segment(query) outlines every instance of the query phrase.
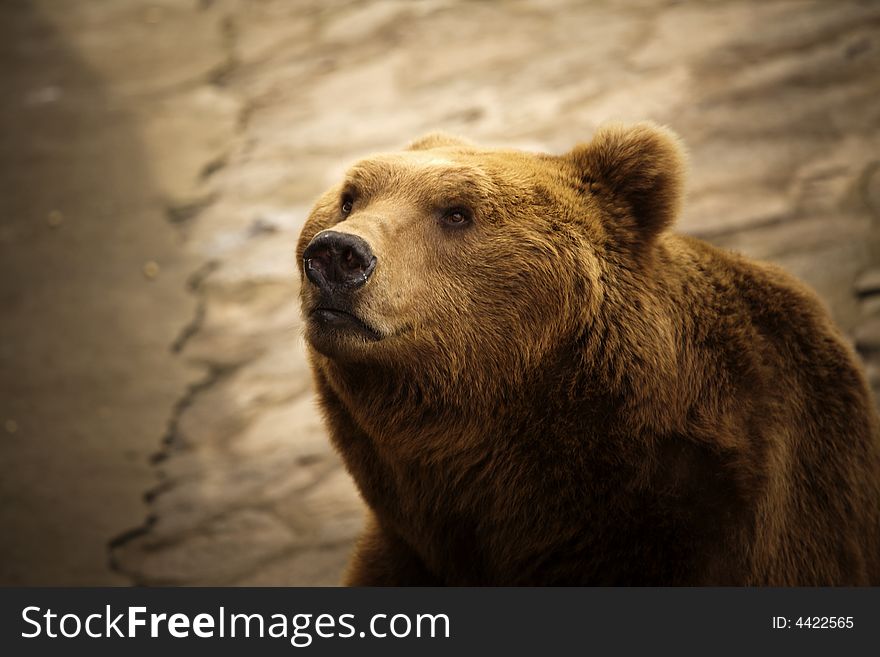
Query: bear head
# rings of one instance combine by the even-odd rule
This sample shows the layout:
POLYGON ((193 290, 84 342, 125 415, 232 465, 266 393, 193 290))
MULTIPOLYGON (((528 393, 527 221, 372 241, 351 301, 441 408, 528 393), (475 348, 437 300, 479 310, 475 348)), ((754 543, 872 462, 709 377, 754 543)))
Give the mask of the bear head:
POLYGON ((396 377, 419 389, 420 395, 441 397, 447 404, 492 388, 497 394, 528 381, 529 374, 561 359, 571 362, 583 357, 571 348, 613 339, 635 322, 654 330, 649 303, 634 310, 626 300, 649 278, 658 241, 677 215, 682 195, 683 153, 676 136, 656 125, 644 123, 628 127, 611 125, 599 129, 592 140, 561 156, 482 148, 456 138, 435 134, 422 138, 400 153, 374 155, 351 166, 341 182, 319 198, 302 231, 296 250, 302 276, 301 297, 306 336, 314 362, 349 378, 350 386, 371 385, 369 379, 396 377), (608 310, 618 304, 630 315, 608 310))

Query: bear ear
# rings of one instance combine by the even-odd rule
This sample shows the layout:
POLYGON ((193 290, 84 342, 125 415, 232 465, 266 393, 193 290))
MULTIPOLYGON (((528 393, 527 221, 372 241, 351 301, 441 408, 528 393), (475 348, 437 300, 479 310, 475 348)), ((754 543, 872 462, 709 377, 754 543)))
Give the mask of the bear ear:
POLYGON ((576 166, 584 186, 599 196, 606 195, 613 205, 621 208, 634 224, 637 241, 645 243, 675 221, 682 201, 685 170, 685 152, 677 136, 669 130, 649 122, 643 122, 630 126, 613 124, 600 127, 591 142, 578 146, 569 154, 576 166))
POLYGON ((471 147, 474 145, 464 139, 439 132, 434 132, 417 139, 409 144, 406 150, 414 151, 429 150, 435 148, 460 146, 461 147, 471 147))

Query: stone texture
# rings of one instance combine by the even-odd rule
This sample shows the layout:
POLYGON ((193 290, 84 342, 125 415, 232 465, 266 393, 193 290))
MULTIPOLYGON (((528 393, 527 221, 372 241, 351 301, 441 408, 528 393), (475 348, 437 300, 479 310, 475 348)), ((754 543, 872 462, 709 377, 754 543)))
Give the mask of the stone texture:
POLYGON ((862 323, 857 329, 855 333, 855 340, 857 347, 861 350, 868 352, 876 351, 880 350, 880 317, 874 316, 862 323))
POLYGON ((170 541, 148 534, 142 540, 128 542, 118 553, 131 568, 130 574, 138 583, 150 585, 221 585, 246 575, 260 567, 262 563, 282 554, 296 538, 295 534, 280 521, 264 511, 246 509, 230 512, 194 531, 186 532, 170 541))
POLYGON ((202 257, 182 247, 180 232, 166 222, 166 204, 198 194, 200 168, 228 146, 237 125, 239 98, 205 81, 227 60, 218 17, 201 10, 197 1, 103 0, 3 0, 0 4, 0 386, 0 464, 0 586, 120 585, 130 580, 107 567, 107 540, 133 525, 143 514, 142 496, 156 476, 149 462, 176 399, 199 372, 169 351, 169 345, 192 314, 196 300, 186 293, 185 281, 202 257))
MULTIPOLYGON (((585 139, 602 121, 652 118, 680 132, 691 152, 689 198, 679 228, 726 247, 782 264, 816 288, 843 329, 857 341, 878 386, 876 296, 880 291, 879 175, 880 6, 857 2, 567 2, 467 3, 450 0, 359 2, 220 1, 203 3, 203 21, 194 32, 193 56, 180 71, 180 85, 201 75, 204 88, 190 88, 180 106, 222 115, 236 107, 235 135, 212 144, 213 160, 183 168, 201 173, 177 217, 188 247, 208 264, 192 284, 201 309, 177 346, 181 357, 206 368, 207 376, 179 404, 157 466, 160 483, 149 502, 151 522, 113 551, 118 570, 139 583, 336 584, 363 519, 363 505, 327 440, 313 399, 299 331, 295 239, 314 197, 339 176, 348 162, 372 151, 394 149, 425 132, 443 130, 488 143, 560 152, 585 139), (226 67, 212 68, 205 52, 221 48, 226 67)), ((153 86, 134 77, 131 93, 147 93, 153 86)), ((174 2, 157 4, 171 13, 174 2)), ((168 27, 171 42, 180 28, 168 27)))
POLYGON ((860 274, 855 283, 855 289, 858 294, 867 296, 870 295, 880 295, 880 268, 866 270, 860 274))

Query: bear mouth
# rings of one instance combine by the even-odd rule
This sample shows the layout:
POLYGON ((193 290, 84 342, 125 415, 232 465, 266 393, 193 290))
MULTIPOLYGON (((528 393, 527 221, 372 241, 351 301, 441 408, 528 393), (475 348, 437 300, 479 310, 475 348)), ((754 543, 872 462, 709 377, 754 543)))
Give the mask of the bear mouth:
POLYGON ((349 333, 354 332, 359 334, 371 341, 377 341, 383 338, 381 334, 357 316, 347 311, 332 307, 320 306, 312 310, 311 317, 321 329, 328 331, 349 333))

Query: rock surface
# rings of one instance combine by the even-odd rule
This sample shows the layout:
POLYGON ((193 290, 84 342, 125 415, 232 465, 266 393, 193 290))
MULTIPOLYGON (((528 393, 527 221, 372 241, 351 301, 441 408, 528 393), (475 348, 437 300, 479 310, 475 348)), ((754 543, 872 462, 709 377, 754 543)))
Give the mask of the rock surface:
POLYGON ((233 99, 204 84, 205 75, 226 60, 217 20, 188 2, 151 3, 134 0, 122 2, 58 2, 54 0, 4 0, 0 5, 0 375, 0 464, 0 585, 124 585, 131 580, 108 568, 107 539, 131 526, 143 512, 142 494, 155 478, 148 460, 173 404, 196 373, 167 349, 196 305, 181 288, 201 258, 181 247, 179 233, 167 223, 163 206, 192 193, 201 167, 232 137, 237 113, 233 99))
MULTIPOLYGON (((445 130, 485 143, 561 152, 586 139, 601 121, 652 118, 679 131, 690 150, 692 174, 681 229, 732 249, 779 263, 815 287, 859 348, 878 386, 880 359, 878 316, 880 241, 880 5, 861 2, 705 2, 688 1, 464 3, 447 0, 360 2, 203 0, 190 30, 160 19, 148 48, 171 58, 165 48, 184 42, 188 49, 175 78, 158 82, 140 74, 143 56, 124 48, 126 58, 103 64, 133 72, 124 93, 149 98, 173 88, 159 141, 144 136, 173 200, 169 213, 202 266, 190 279, 199 310, 174 346, 182 359, 204 369, 204 377, 177 404, 164 445, 155 462, 159 484, 149 493, 147 524, 113 542, 114 567, 137 584, 336 584, 364 515, 357 493, 328 444, 316 410, 301 342, 294 244, 311 202, 353 159, 374 151, 392 150, 428 131, 445 130), (199 161, 173 158, 175 135, 186 135, 206 116, 230 117, 205 138, 212 156, 199 161)), ((190 12, 194 4, 167 0, 145 15, 129 8, 133 20, 190 12)), ((87 48, 94 26, 85 12, 82 48, 87 48)))

